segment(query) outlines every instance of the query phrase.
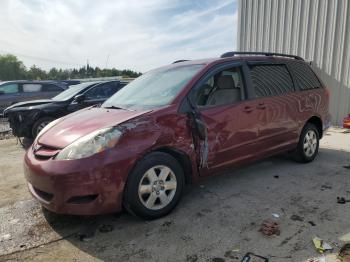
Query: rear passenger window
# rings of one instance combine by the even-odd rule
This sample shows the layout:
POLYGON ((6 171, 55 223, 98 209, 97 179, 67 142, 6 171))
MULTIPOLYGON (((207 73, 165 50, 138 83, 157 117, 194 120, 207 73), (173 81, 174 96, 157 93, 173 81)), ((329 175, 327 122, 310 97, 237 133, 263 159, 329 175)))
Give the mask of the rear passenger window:
POLYGON ((307 90, 311 89, 320 88, 321 84, 315 74, 310 67, 310 66, 305 63, 301 62, 290 62, 289 64, 291 68, 293 71, 296 84, 296 87, 301 90, 307 90))
POLYGON ((41 90, 41 84, 23 84, 23 92, 27 93, 34 92, 40 92, 41 90))
POLYGON ((256 65, 251 67, 251 75, 253 86, 255 93, 256 97, 275 96, 294 91, 294 87, 293 84, 292 79, 288 70, 285 65, 256 65))

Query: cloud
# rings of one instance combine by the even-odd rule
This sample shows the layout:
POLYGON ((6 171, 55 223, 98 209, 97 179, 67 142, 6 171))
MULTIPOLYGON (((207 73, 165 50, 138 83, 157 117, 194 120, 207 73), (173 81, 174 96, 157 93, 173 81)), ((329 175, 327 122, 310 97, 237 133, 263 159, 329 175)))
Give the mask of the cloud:
POLYGON ((0 53, 9 52, 18 56, 28 66, 35 64, 44 68, 56 67, 67 68, 86 64, 87 59, 92 66, 105 67, 108 59, 107 67, 128 68, 143 71, 166 64, 179 59, 192 59, 217 56, 226 51, 235 49, 236 43, 237 19, 237 4, 235 0, 220 0, 216 1, 204 0, 193 1, 167 0, 149 0, 145 1, 127 0, 112 1, 72 0, 61 1, 57 0, 1 0, 0 5, 0 53))

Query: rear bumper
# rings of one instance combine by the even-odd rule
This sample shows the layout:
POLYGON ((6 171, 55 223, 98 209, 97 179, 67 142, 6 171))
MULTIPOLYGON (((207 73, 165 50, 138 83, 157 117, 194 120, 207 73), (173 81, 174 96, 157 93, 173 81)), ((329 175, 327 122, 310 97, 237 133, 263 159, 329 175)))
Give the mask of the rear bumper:
POLYGON ((331 126, 332 124, 331 120, 331 116, 332 115, 328 114, 323 121, 323 133, 328 130, 331 126))

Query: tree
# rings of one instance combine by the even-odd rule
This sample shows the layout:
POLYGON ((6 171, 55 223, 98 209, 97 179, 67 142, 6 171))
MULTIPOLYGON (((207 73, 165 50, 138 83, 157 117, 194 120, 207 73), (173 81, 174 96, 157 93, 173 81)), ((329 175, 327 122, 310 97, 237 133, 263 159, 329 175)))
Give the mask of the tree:
POLYGON ((88 63, 86 67, 85 66, 78 69, 62 69, 52 68, 47 72, 34 65, 33 64, 28 71, 22 62, 18 60, 16 56, 10 55, 0 55, 0 80, 21 80, 19 79, 28 80, 60 80, 82 78, 108 77, 117 76, 136 77, 142 74, 131 70, 119 70, 114 68, 110 69, 101 69, 98 67, 91 67, 88 63))
POLYGON ((32 80, 46 80, 47 78, 47 73, 43 70, 39 68, 34 65, 29 69, 29 71, 27 73, 27 79, 32 80))
POLYGON ((23 63, 16 58, 18 57, 11 55, 0 55, 0 80, 4 81, 7 80, 13 80, 24 79, 26 75, 26 69, 23 63))

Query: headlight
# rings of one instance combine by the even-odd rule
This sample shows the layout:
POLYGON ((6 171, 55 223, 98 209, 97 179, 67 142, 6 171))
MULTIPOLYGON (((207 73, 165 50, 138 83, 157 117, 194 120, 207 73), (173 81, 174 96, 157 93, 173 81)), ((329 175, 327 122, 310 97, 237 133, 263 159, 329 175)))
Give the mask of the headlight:
POLYGON ((64 160, 79 159, 88 157, 92 155, 103 151, 110 148, 113 148, 117 143, 122 134, 122 132, 115 127, 110 127, 95 131, 85 136, 78 139, 68 146, 59 152, 55 159, 60 160, 64 160))
POLYGON ((60 118, 59 118, 55 120, 46 125, 38 134, 36 138, 37 141, 38 139, 38 138, 51 128, 59 122, 60 118))

